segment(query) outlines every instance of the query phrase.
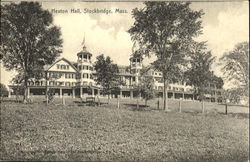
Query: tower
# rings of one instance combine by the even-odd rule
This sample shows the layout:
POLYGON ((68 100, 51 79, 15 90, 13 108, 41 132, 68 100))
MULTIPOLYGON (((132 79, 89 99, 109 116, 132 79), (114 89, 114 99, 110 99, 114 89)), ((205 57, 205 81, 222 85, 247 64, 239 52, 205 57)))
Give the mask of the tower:
POLYGON ((94 81, 93 78, 92 74, 93 70, 93 66, 91 60, 92 55, 91 53, 87 51, 84 40, 82 44, 83 45, 82 50, 78 53, 77 54, 77 67, 79 71, 80 75, 79 77, 80 81, 80 85, 87 86, 92 85, 94 81))
POLYGON ((139 81, 138 80, 140 72, 143 66, 142 64, 143 58, 139 53, 138 51, 135 51, 131 58, 130 59, 130 70, 131 74, 135 74, 135 82, 137 85, 139 81))
POLYGON ((141 69, 142 69, 142 63, 143 59, 141 55, 136 51, 130 58, 130 63, 131 73, 134 74, 139 74, 141 69))

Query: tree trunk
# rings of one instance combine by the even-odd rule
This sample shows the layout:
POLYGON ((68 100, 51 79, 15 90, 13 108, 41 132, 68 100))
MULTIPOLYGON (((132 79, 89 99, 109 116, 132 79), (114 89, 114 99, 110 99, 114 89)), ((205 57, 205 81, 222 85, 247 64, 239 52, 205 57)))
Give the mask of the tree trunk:
POLYGON ((110 93, 108 93, 108 105, 110 102, 110 93))
POLYGON ((25 75, 24 84, 24 92, 23 103, 27 103, 28 101, 28 79, 25 75))
POLYGON ((45 84, 46 88, 45 86, 46 93, 45 91, 46 102, 46 105, 48 105, 48 79, 47 72, 45 72, 45 78, 46 82, 45 84))
POLYGON ((205 111, 204 98, 205 98, 204 95, 205 95, 203 85, 200 90, 201 92, 200 93, 201 97, 199 98, 201 98, 202 106, 202 113, 206 112, 205 111))
POLYGON ((164 102, 163 105, 163 110, 168 111, 169 110, 168 105, 168 92, 167 88, 168 86, 168 82, 166 78, 166 76, 163 76, 164 83, 163 98, 164 102))
POLYGON ((139 109, 139 104, 140 92, 137 97, 137 109, 139 109))

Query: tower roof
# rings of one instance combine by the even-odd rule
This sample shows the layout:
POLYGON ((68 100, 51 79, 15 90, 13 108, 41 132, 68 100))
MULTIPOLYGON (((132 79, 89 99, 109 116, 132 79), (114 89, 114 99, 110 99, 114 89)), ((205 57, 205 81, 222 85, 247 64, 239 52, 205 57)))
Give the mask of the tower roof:
POLYGON ((88 52, 86 48, 87 48, 85 44, 85 33, 84 35, 83 42, 80 44, 84 47, 82 47, 82 52, 81 50, 78 54, 77 52, 77 56, 84 55, 88 55, 92 56, 92 55, 89 51, 88 52))
POLYGON ((84 44, 82 51, 81 50, 78 54, 77 52, 77 56, 84 55, 86 54, 87 55, 93 56, 92 55, 90 52, 86 50, 86 46, 84 44))

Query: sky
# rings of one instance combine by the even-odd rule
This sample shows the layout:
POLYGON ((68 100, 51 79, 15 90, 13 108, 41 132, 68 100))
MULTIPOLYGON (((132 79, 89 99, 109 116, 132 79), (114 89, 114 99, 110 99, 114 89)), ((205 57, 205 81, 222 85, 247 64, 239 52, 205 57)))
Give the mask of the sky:
MULTIPOLYGON (((60 57, 63 57, 73 62, 77 61, 77 54, 82 48, 83 39, 85 38, 85 45, 87 46, 87 50, 93 54, 93 62, 97 55, 104 54, 105 56, 109 56, 119 65, 129 65, 129 58, 132 52, 132 48, 133 44, 130 36, 127 31, 132 25, 134 21, 131 14, 132 9, 136 7, 140 8, 144 6, 142 2, 40 2, 43 8, 48 10, 53 14, 54 24, 61 28, 63 43, 63 51, 60 57), (102 9, 111 10, 114 12, 109 14, 103 13, 84 13, 85 9, 102 9), (80 9, 83 13, 70 13, 71 9, 80 9), (54 10, 68 10, 68 13, 57 13, 52 11, 54 10), (115 13, 115 9, 126 10, 128 13, 115 13)), ((202 18, 203 34, 196 39, 199 41, 207 41, 208 48, 217 59, 217 60, 226 52, 232 50, 237 43, 249 40, 249 10, 247 1, 235 2, 193 2, 190 7, 194 10, 203 10, 205 14, 202 18)), ((1 83, 8 84, 15 72, 7 72, 1 64, 1 83)), ((212 68, 218 76, 222 76, 219 66, 215 63, 212 68)), ((150 63, 154 58, 145 59, 145 64, 150 63)))

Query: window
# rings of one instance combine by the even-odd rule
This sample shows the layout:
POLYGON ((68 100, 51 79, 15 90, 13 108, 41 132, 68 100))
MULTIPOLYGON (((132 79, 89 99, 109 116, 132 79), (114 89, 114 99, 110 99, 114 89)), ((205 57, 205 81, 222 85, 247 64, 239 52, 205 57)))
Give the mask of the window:
POLYGON ((58 63, 57 65, 57 69, 60 69, 60 65, 58 63))
POLYGON ((135 81, 135 77, 132 77, 132 80, 135 81))
POLYGON ((89 77, 88 73, 87 75, 86 73, 87 77, 88 79, 89 77))
POLYGON ((87 71, 89 68, 87 65, 86 67, 87 71))
POLYGON ((66 69, 66 66, 65 65, 61 65, 61 69, 66 69))
POLYGON ((69 69, 69 65, 67 65, 67 69, 69 69))

